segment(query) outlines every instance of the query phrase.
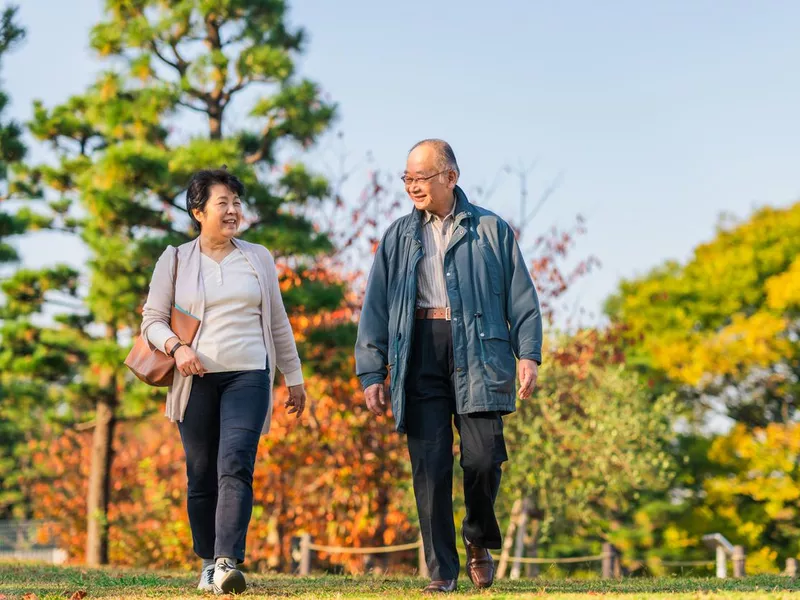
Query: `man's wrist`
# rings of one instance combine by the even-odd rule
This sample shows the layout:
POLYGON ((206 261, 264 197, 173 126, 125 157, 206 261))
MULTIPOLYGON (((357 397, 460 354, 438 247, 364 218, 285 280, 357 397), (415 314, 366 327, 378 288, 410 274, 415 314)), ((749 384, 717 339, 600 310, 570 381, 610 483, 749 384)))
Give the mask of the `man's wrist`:
POLYGON ((372 374, 365 375, 360 378, 361 385, 363 390, 365 390, 369 387, 376 384, 383 384, 385 381, 385 376, 375 373, 370 373, 372 374))

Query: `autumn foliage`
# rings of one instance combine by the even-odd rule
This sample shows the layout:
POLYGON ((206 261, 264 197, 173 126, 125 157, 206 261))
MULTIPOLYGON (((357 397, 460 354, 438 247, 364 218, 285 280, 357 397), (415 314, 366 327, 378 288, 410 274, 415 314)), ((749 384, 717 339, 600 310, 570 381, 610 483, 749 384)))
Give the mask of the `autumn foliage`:
MULTIPOLYGON (((270 434, 261 440, 254 477, 255 506, 248 536, 248 568, 289 570, 291 535, 308 532, 316 543, 347 546, 380 546, 413 541, 417 534, 406 509, 407 500, 404 488, 406 451, 399 438, 390 434, 386 418, 376 419, 363 409, 363 401, 352 380, 327 381, 313 376, 306 385, 314 403, 304 426, 282 410, 285 388, 277 388, 275 415, 270 434)), ((186 482, 184 458, 176 426, 159 414, 143 420, 122 423, 115 441, 111 500, 109 508, 111 563, 120 565, 179 568, 196 567, 186 509, 186 482)), ((85 545, 85 492, 92 433, 72 431, 53 438, 31 443, 30 451, 39 475, 31 483, 33 517, 54 523, 41 533, 69 551, 71 561, 82 562, 85 545)), ((319 554, 319 565, 343 563, 350 571, 364 570, 364 558, 319 554)), ((402 553, 394 556, 393 563, 410 558, 402 553)))

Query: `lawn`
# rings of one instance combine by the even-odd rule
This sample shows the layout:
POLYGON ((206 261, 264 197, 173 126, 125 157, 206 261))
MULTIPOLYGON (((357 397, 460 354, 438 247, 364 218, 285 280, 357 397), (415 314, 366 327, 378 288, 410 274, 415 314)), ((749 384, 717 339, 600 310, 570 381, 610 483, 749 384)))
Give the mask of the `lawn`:
MULTIPOLYGON (((449 598, 489 597, 493 599, 550 597, 560 600, 589 599, 601 596, 605 599, 621 598, 632 600, 640 598, 699 599, 733 598, 742 599, 796 599, 800 588, 800 580, 777 576, 757 576, 739 580, 725 579, 679 577, 652 579, 645 578, 583 581, 543 580, 499 581, 488 591, 478 592, 464 576, 459 583, 459 592, 449 598)), ((148 598, 201 598, 205 595, 195 589, 197 579, 194 575, 172 572, 154 572, 113 568, 92 570, 73 567, 68 568, 0 563, 0 599, 25 598, 43 600, 78 598, 113 598, 134 600, 148 598)), ((419 592, 425 581, 407 577, 371 577, 325 576, 301 578, 282 575, 264 575, 248 574, 249 589, 242 598, 320 598, 324 599, 389 598, 424 598, 419 592)))

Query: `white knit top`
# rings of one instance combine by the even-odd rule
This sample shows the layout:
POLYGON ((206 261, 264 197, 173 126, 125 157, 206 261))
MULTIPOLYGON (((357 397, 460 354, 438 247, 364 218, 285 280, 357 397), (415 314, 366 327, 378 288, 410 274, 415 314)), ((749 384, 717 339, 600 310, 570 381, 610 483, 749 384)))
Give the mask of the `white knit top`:
MULTIPOLYGON (((195 315, 202 319, 203 324, 198 333, 196 353, 209 373, 220 372, 265 369, 267 356, 261 323, 261 311, 262 293, 256 273, 238 247, 218 263, 203 253, 200 258, 205 297, 204 315, 195 315)), ((153 345, 163 348, 166 341, 174 335, 168 326, 159 322, 153 325, 147 334, 153 345)))

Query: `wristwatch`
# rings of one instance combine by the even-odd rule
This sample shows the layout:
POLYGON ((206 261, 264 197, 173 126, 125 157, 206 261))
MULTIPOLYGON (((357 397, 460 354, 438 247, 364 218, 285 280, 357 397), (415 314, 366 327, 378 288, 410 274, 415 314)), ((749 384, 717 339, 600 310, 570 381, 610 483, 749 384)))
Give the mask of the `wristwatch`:
POLYGON ((178 348, 185 345, 183 342, 179 341, 175 343, 175 344, 172 348, 169 353, 169 356, 174 358, 175 353, 178 348))

